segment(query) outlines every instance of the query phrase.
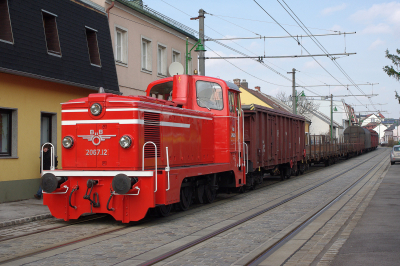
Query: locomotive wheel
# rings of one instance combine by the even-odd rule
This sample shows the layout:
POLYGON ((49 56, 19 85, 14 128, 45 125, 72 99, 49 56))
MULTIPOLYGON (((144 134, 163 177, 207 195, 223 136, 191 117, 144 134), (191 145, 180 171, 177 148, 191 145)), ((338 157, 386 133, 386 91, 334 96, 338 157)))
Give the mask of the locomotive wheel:
POLYGON ((211 203, 215 200, 217 192, 215 188, 212 187, 212 184, 208 183, 205 185, 204 194, 204 198, 203 196, 204 203, 211 203))
POLYGON ((182 211, 184 211, 188 210, 192 202, 193 191, 191 186, 185 186, 187 187, 182 187, 180 193, 180 202, 178 203, 177 204, 178 209, 182 211))
POLYGON ((200 185, 196 187, 195 192, 195 199, 196 203, 204 204, 204 200, 205 186, 204 184, 200 184, 200 185))
POLYGON ((165 217, 169 215, 172 209, 173 205, 171 204, 169 205, 161 205, 156 207, 157 214, 161 217, 165 217))

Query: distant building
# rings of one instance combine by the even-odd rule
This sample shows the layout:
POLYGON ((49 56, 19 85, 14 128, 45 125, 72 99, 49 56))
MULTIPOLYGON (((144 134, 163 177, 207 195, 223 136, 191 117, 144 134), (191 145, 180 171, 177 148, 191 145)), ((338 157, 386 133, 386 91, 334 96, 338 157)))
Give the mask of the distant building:
MULTIPOLYGON (((148 84, 156 80, 169 76, 168 68, 172 62, 180 62, 186 70, 185 57, 186 59, 186 38, 189 40, 189 51, 198 40, 195 36, 197 33, 190 28, 168 17, 137 0, 117 0, 113 1, 107 0, 91 0, 96 4, 107 10, 111 35, 112 40, 120 90, 125 95, 144 95, 148 84)), ((194 70, 198 69, 198 64, 197 53, 192 50, 191 55, 192 60, 189 63, 187 68, 188 74, 193 74, 194 70)))
POLYGON ((53 143, 61 167, 61 103, 73 99, 85 97, 98 91, 99 87, 104 87, 108 92, 119 93, 118 84, 107 17, 105 10, 89 1, 71 0, 37 0, 33 1, 19 0, 0 0, 0 170, 0 202, 31 198, 39 187, 40 169, 40 148, 43 143, 49 142, 53 143))

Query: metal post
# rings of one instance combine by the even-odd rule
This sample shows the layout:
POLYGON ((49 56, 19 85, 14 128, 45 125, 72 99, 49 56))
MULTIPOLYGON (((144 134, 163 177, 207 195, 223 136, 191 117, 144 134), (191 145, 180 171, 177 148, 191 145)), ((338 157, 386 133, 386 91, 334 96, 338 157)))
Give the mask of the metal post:
POLYGON ((331 93, 331 143, 333 139, 333 96, 331 93))
MULTIPOLYGON (((199 12, 199 39, 200 39, 202 44, 205 46, 204 31, 204 21, 205 15, 204 17, 205 11, 202 9, 200 9, 199 12)), ((205 76, 205 61, 204 56, 205 58, 205 52, 200 52, 199 55, 200 59, 199 60, 199 75, 205 76)))
POLYGON ((296 96, 297 98, 295 87, 295 73, 296 69, 294 68, 293 67, 292 72, 286 72, 289 74, 291 73, 292 75, 292 100, 293 114, 297 114, 297 107, 296 96))
POLYGON ((186 52, 185 61, 186 65, 185 74, 188 75, 188 36, 186 39, 186 52))

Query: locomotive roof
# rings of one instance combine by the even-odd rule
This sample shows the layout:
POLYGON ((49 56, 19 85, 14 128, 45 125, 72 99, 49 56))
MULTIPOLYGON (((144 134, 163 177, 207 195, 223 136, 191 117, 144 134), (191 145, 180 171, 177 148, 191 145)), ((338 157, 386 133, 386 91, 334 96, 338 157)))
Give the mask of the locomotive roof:
POLYGON ((225 81, 225 82, 229 88, 230 89, 234 90, 240 93, 240 91, 237 85, 228 81, 225 81))

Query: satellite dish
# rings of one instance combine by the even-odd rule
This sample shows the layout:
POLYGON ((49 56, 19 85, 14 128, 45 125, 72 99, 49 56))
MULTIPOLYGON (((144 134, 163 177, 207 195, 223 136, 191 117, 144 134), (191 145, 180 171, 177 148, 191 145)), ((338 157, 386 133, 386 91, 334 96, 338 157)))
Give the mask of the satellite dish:
POLYGON ((168 69, 170 76, 179 75, 185 74, 184 73, 184 69, 182 64, 178 62, 175 62, 171 63, 171 64, 168 69))

